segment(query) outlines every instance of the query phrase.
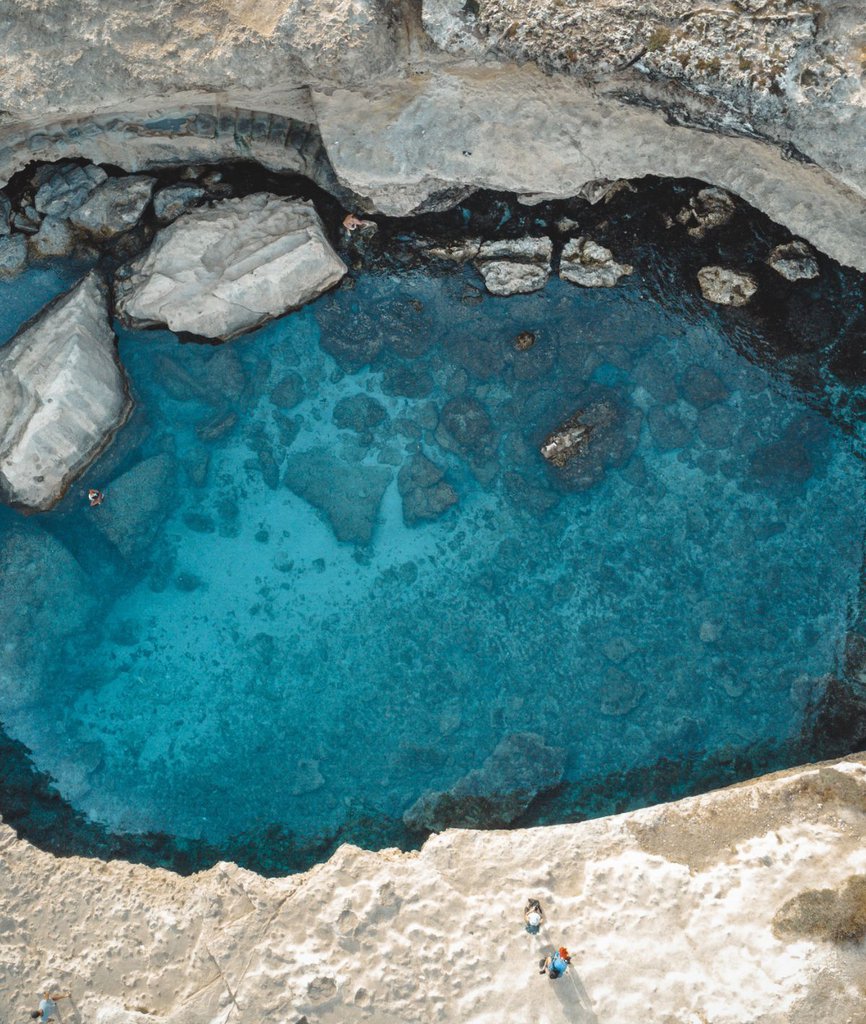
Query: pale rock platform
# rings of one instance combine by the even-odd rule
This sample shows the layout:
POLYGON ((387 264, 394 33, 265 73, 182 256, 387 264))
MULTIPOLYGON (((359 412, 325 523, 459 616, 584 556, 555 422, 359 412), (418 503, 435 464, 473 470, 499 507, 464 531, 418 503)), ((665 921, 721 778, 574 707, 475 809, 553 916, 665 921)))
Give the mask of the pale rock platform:
POLYGON ((73 999, 64 1016, 66 1024, 265 1024, 314 1024, 565 1024, 860 1024, 863 1019, 864 945, 862 939, 830 940, 852 914, 844 899, 861 887, 849 879, 866 874, 866 759, 860 754, 835 763, 801 768, 679 802, 585 823, 509 832, 450 831, 430 839, 419 853, 367 852, 345 845, 326 863, 300 876, 268 880, 226 863, 189 879, 131 864, 49 856, 16 839, 11 829, 0 825, 0 960, 3 966, 0 1015, 17 1020, 47 983, 69 988, 73 999), (538 958, 559 943, 573 951, 573 969, 557 983, 537 974, 538 958), (529 895, 541 899, 548 921, 538 937, 525 932, 521 913, 529 895))

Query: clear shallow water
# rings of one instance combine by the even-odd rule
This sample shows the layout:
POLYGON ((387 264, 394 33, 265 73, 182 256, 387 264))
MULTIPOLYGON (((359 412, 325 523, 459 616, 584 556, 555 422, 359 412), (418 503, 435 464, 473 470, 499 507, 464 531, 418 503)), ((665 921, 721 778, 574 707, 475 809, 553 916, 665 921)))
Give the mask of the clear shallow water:
MULTIPOLYGON (((159 831, 218 844, 277 825, 310 844, 362 818, 397 818, 425 790, 445 788, 482 762, 509 733, 531 731, 568 750, 567 779, 575 781, 648 766, 665 757, 698 761, 709 753, 793 737, 839 659, 860 576, 864 476, 847 440, 769 374, 731 351, 714 318, 694 323, 642 298, 638 279, 611 291, 585 291, 553 280, 543 294, 502 300, 479 296, 470 272, 447 277, 369 275, 263 330, 219 348, 180 345, 171 334, 121 332, 120 351, 139 405, 132 423, 55 513, 26 520, 6 510, 0 518, 5 555, 0 604, 6 642, 0 657, 0 720, 74 807, 117 832, 159 831), (543 463, 537 445, 571 412, 601 395, 619 409, 619 424, 593 487, 579 491, 543 463), (419 450, 444 468, 460 502, 435 521, 406 527, 395 474, 419 450), (375 398, 387 415, 359 433, 333 423, 336 403, 359 393, 375 398), (443 411, 455 397, 476 414, 461 443, 441 430, 443 411), (379 508, 359 518, 356 494, 385 488, 379 508), (92 484, 107 491, 106 505, 91 511, 83 495, 92 484), (515 335, 528 328, 539 333, 532 350, 516 352, 515 335)), ((2 287, 0 306, 5 336, 74 278, 48 270, 2 287)))

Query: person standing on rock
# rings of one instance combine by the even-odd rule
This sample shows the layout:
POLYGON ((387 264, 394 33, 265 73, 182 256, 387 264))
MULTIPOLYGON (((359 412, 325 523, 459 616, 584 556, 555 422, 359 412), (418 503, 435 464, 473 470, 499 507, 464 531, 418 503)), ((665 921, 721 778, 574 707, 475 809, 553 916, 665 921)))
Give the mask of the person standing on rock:
POLYGON ((558 951, 548 956, 541 961, 539 965, 539 973, 542 974, 546 973, 551 980, 555 980, 563 976, 567 971, 571 961, 571 957, 568 951, 565 947, 560 947, 558 951))
POLYGON ((524 918, 527 930, 531 934, 537 934, 544 921, 544 911, 538 899, 530 898, 527 902, 524 912, 524 918))
POLYGON ((53 1020, 62 1021, 57 1006, 57 1000, 70 998, 70 992, 59 992, 51 993, 50 990, 44 992, 37 1010, 31 1011, 30 1016, 33 1020, 39 1019, 41 1024, 47 1024, 48 1021, 53 1020))

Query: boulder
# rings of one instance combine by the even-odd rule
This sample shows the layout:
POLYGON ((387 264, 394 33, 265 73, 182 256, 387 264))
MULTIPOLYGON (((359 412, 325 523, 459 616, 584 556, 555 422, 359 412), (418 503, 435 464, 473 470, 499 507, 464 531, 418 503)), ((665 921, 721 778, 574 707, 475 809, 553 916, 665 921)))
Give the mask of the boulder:
POLYGON ((93 164, 83 166, 73 163, 62 163, 58 165, 45 165, 37 171, 35 183, 37 187, 34 200, 34 206, 39 213, 47 217, 66 219, 86 202, 98 186, 107 180, 107 174, 103 169, 93 164))
POLYGON ((116 294, 118 313, 126 324, 135 327, 162 327, 216 339, 229 340, 312 300, 340 281, 347 269, 331 248, 316 210, 310 202, 259 193, 239 199, 227 199, 185 214, 158 234, 149 250, 118 274, 116 294))
POLYGON ((0 278, 8 278, 17 276, 25 268, 27 261, 27 241, 22 235, 11 235, 4 237, 0 237, 0 278))
POLYGON ((31 236, 28 241, 28 248, 30 255, 38 259, 52 258, 67 255, 74 246, 74 238, 67 222, 53 216, 47 216, 42 222, 37 233, 31 236))
POLYGON ((525 810, 537 795, 558 785, 562 779, 566 757, 564 749, 548 746, 540 735, 528 732, 511 734, 502 740, 480 768, 469 772, 446 791, 431 791, 425 794, 404 813, 403 820, 407 827, 416 830, 442 831, 448 828, 499 828, 509 825, 525 810))
POLYGON ((805 242, 796 240, 779 246, 773 249, 767 261, 768 265, 783 277, 791 282, 816 278, 819 274, 819 267, 813 251, 805 242))
POLYGON ((102 239, 109 239, 134 227, 140 219, 150 200, 156 179, 143 176, 125 176, 108 179, 96 188, 88 199, 70 215, 69 220, 76 227, 90 235, 102 239))
POLYGON ((92 272, 71 290, 50 304, 0 351, 0 494, 6 502, 30 511, 48 510, 60 499, 68 487, 107 446, 132 409, 126 378, 117 355, 116 340, 108 319, 106 286, 100 276, 92 272))
POLYGON ((731 195, 722 189, 714 187, 701 189, 677 215, 677 221, 684 226, 692 237, 703 238, 708 231, 722 226, 730 221, 736 209, 735 201, 731 195))
POLYGON ((307 501, 324 514, 338 540, 367 545, 372 538, 382 497, 393 476, 392 470, 385 466, 353 463, 336 455, 327 448, 315 448, 290 457, 287 461, 285 483, 293 492, 307 501))
POLYGON ((552 251, 552 242, 548 237, 526 237, 514 240, 495 240, 481 244, 474 264, 483 277, 487 290, 492 294, 502 296, 527 293, 539 290, 544 287, 549 276, 552 251))
POLYGON ((153 207, 155 216, 160 223, 167 224, 175 220, 182 214, 203 202, 207 196, 207 190, 201 186, 193 185, 172 185, 157 191, 153 198, 153 207))
POLYGON ((720 266, 707 266, 698 271, 698 280, 701 291, 705 299, 717 304, 739 307, 745 306, 757 290, 757 283, 751 275, 720 266))
POLYGON ((141 461, 105 486, 105 501, 95 512, 92 521, 126 561, 134 565, 145 560, 164 520, 174 504, 175 465, 172 456, 161 454, 141 461))
POLYGON ((412 526, 423 520, 431 520, 439 517, 459 500, 455 490, 443 479, 445 470, 421 454, 414 454, 399 470, 397 478, 398 489, 402 500, 404 521, 407 526, 412 526))
POLYGON ((358 433, 365 433, 382 422, 388 417, 383 405, 362 391, 355 394, 341 398, 335 405, 332 416, 334 424, 341 429, 350 429, 358 433))
POLYGON ((618 263, 610 250, 588 238, 581 237, 567 242, 563 248, 560 264, 560 278, 583 287, 613 287, 622 276, 631 274, 634 268, 630 265, 618 263))

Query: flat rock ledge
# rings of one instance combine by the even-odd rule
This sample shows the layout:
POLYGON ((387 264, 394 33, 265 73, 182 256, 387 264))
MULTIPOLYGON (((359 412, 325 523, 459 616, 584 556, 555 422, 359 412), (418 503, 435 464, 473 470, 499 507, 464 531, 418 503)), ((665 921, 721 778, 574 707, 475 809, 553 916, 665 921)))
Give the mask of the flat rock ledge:
POLYGON ((26 511, 45 511, 56 505, 68 487, 106 447, 133 409, 126 378, 117 355, 116 339, 108 320, 107 287, 99 274, 91 273, 72 289, 47 307, 0 350, 0 496, 7 502, 26 511))
POLYGON ((135 327, 163 327, 218 340, 230 340, 309 302, 340 281, 347 269, 329 244, 321 221, 312 203, 259 193, 242 198, 217 201, 208 208, 187 212, 158 234, 149 250, 118 273, 115 292, 118 313, 125 324, 135 327))
POLYGON ((862 1018, 862 980, 866 966, 861 892, 866 865, 866 757, 855 755, 834 763, 800 768, 667 805, 575 824, 509 831, 453 830, 430 838, 419 852, 365 851, 347 845, 308 873, 269 880, 225 862, 189 878, 129 863, 51 856, 16 838, 11 828, 0 824, 0 905, 8 983, 0 987, 0 1014, 14 1021, 48 984, 72 992, 71 1018, 103 1024, 196 1024, 271 1020, 323 1024, 465 1022, 476 1024, 540 1024, 547 1021, 711 1024, 852 1024, 862 1018), (536 975, 538 958, 560 943, 573 951, 572 978, 553 983, 536 975), (529 896, 541 899, 548 923, 538 937, 526 933, 521 913, 529 896))

